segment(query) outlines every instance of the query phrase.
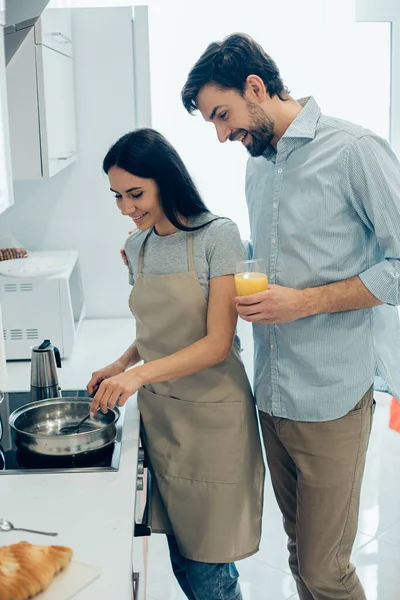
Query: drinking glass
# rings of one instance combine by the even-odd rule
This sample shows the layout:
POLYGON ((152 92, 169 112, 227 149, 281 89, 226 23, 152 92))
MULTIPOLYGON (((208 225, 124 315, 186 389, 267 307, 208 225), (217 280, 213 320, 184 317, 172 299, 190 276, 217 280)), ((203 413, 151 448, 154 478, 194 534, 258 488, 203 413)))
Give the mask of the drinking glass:
POLYGON ((245 296, 255 294, 264 291, 268 289, 268 276, 267 278, 265 263, 263 259, 254 259, 252 260, 241 261, 237 263, 236 268, 235 281, 236 291, 238 296, 245 296))

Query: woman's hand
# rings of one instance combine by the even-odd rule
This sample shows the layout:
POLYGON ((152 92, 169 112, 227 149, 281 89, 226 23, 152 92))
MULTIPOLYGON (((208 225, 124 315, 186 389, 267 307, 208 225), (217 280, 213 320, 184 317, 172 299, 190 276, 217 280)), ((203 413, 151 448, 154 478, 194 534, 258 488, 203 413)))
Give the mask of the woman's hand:
POLYGON ((100 384, 104 380, 122 373, 124 372, 126 368, 125 364, 122 361, 118 360, 103 368, 93 372, 92 377, 87 386, 88 392, 90 396, 94 391, 100 384))
MULTIPOLYGON (((102 381, 96 394, 93 399, 90 409, 92 417, 96 412, 100 408, 105 414, 109 408, 114 408, 118 401, 118 406, 124 406, 130 396, 132 396, 144 383, 139 375, 140 371, 139 368, 133 368, 114 376, 110 376, 102 381)), ((101 371, 96 372, 101 374, 101 371)))

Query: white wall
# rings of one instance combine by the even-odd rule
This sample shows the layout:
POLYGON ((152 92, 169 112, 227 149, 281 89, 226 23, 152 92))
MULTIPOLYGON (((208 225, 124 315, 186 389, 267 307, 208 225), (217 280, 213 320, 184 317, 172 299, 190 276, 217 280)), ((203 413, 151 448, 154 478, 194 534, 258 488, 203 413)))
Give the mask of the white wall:
MULTIPOLYGON (((356 9, 355 13, 358 21, 370 21, 374 22, 379 21, 385 22, 391 26, 392 35, 391 40, 391 82, 390 101, 391 99, 390 114, 391 119, 390 128, 390 142, 395 152, 400 156, 400 4, 399 0, 356 0, 356 9)), ((374 75, 379 78, 379 72, 374 75)))
MULTIPOLYGON (((273 0, 248 0, 244 3, 227 0, 202 0, 194 7, 188 0, 143 0, 150 8, 150 56, 152 91, 153 125, 168 137, 181 154, 194 177, 206 202, 213 211, 229 216, 237 222, 244 238, 249 236, 249 229, 243 190, 244 173, 247 156, 245 150, 237 144, 219 145, 211 124, 205 125, 200 116, 192 117, 186 114, 180 102, 180 92, 191 67, 209 43, 235 31, 244 31, 254 36, 275 59, 287 84, 295 97, 313 94, 324 112, 361 123, 388 138, 389 132, 388 124, 390 88, 390 28, 389 24, 355 23, 356 6, 354 0, 287 0, 280 2, 273 0), (379 92, 377 92, 377 73, 379 73, 379 92)), ((51 0, 50 5, 57 6, 134 4, 128 0, 51 0)), ((382 0, 357 0, 357 4, 378 3, 382 0)))
POLYGON ((224 1, 214 2, 202 2, 198 11, 194 12, 190 3, 176 0, 172 2, 152 2, 150 26, 153 123, 177 146, 198 183, 207 203, 215 211, 229 216, 238 222, 243 236, 248 236, 248 225, 243 190, 244 173, 247 154, 239 144, 219 145, 212 125, 203 123, 201 116, 191 117, 184 112, 178 96, 188 71, 208 43, 235 31, 244 31, 255 37, 276 60, 286 83, 295 97, 313 94, 325 113, 360 122, 386 136, 388 132, 389 66, 389 28, 382 24, 356 24, 351 22, 351 10, 341 13, 337 4, 320 0, 287 0, 281 3, 272 0, 248 1, 244 4, 224 1), (381 92, 376 94, 376 79, 370 76, 378 70, 381 92))
MULTIPOLYGON (((201 116, 188 116, 180 102, 180 92, 189 70, 209 42, 235 31, 244 31, 254 36, 276 60, 287 84, 295 97, 313 94, 325 113, 356 121, 384 135, 388 136, 389 87, 389 30, 386 24, 354 24, 354 0, 284 0, 248 0, 244 3, 227 0, 203 0, 194 6, 186 0, 143 0, 150 8, 150 55, 153 117, 153 126, 166 135, 179 151, 194 177, 206 202, 213 211, 229 216, 238 223, 243 237, 248 237, 249 231, 243 189, 246 152, 239 144, 219 144, 212 125, 204 123, 201 116)), ((83 22, 78 29, 77 67, 78 115, 80 146, 80 161, 75 167, 46 182, 16 184, 16 206, 1 217, 0 235, 10 229, 16 238, 32 249, 77 248, 80 252, 89 317, 127 315, 125 271, 119 260, 118 250, 130 225, 117 214, 100 169, 105 149, 122 133, 131 128, 133 122, 131 53, 126 25, 119 25, 109 17, 102 30, 90 28, 89 17, 85 34, 83 22), (98 47, 88 43, 89 35, 98 41, 98 47)), ((52 0, 51 6, 102 6, 133 3, 127 0, 52 0)))
POLYGON ((131 12, 129 8, 95 10, 83 9, 74 15, 75 62, 79 159, 77 163, 49 180, 15 182, 15 205, 0 217, 0 237, 10 233, 27 248, 32 250, 73 249, 79 250, 88 317, 109 317, 129 314, 127 299, 129 291, 126 270, 119 257, 119 250, 132 223, 121 217, 108 187, 108 180, 101 170, 102 159, 110 145, 121 135, 134 127, 133 66, 131 24, 131 12))

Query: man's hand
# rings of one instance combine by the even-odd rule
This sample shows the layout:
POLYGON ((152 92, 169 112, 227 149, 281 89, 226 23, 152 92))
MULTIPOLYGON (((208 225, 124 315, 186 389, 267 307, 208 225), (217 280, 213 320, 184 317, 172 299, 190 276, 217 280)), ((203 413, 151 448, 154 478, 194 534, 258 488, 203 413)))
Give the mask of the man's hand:
POLYGON ((248 296, 238 297, 235 298, 236 306, 239 316, 245 321, 257 323, 282 323, 291 322, 309 316, 313 313, 308 304, 306 296, 303 290, 298 290, 277 285, 270 285, 268 290, 248 296))
POLYGON ((123 246, 120 250, 120 253, 122 260, 126 267, 129 267, 129 263, 124 249, 123 246))
MULTIPOLYGON (((120 254, 123 261, 125 265, 125 266, 129 267, 129 263, 123 246, 120 250, 120 254)), ((129 236, 130 235, 136 230, 131 230, 133 231, 128 231, 129 236)))

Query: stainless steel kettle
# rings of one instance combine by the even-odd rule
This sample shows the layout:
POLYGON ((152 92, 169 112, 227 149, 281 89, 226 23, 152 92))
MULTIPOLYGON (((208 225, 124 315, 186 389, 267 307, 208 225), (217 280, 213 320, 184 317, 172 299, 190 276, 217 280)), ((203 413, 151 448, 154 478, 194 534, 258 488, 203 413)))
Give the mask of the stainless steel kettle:
POLYGON ((61 369, 61 360, 60 353, 57 347, 53 346, 49 340, 44 340, 41 345, 32 348, 31 365, 31 401, 41 400, 51 398, 55 398, 60 396, 60 390, 57 373, 57 367, 61 369))

